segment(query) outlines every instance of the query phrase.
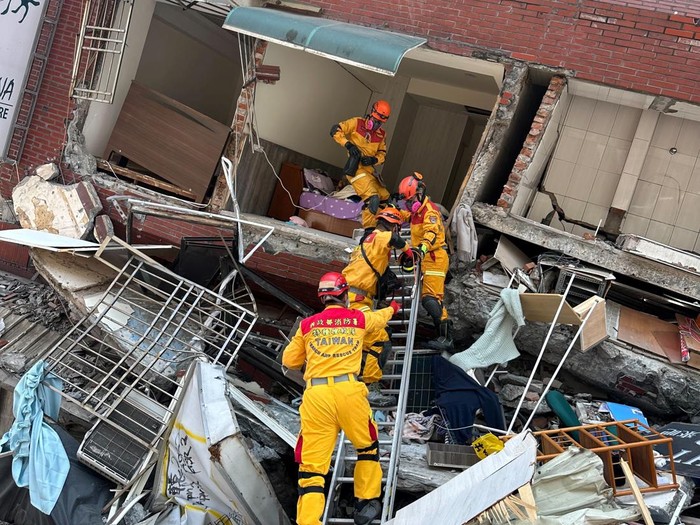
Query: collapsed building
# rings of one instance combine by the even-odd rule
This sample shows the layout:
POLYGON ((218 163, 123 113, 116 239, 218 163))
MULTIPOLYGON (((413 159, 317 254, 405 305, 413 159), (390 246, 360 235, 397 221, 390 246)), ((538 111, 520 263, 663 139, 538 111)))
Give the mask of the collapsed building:
MULTIPOLYGON (((381 175, 389 189, 414 170, 425 174, 430 196, 447 210, 448 225, 454 226, 452 268, 446 296, 459 349, 467 349, 484 330, 501 288, 564 296, 574 306, 595 294, 605 299, 604 336, 584 351, 569 349, 577 325, 550 323, 557 308, 519 330, 514 342, 523 353, 520 375, 536 374, 546 384, 560 365, 570 381, 613 401, 628 403, 664 420, 693 422, 698 413, 697 351, 692 324, 700 311, 700 163, 700 116, 697 74, 700 12, 692 1, 676 2, 673 10, 645 0, 571 3, 563 0, 464 3, 456 6, 380 5, 365 11, 336 2, 214 2, 87 2, 52 0, 0 15, 3 29, 22 27, 24 62, 0 78, 0 100, 5 108, 0 171, 4 229, 32 229, 100 243, 115 237, 168 265, 174 274, 209 288, 222 258, 237 266, 236 277, 216 293, 245 309, 252 294, 259 300, 260 318, 244 335, 238 368, 265 387, 279 371, 274 357, 297 316, 316 310, 315 288, 320 274, 346 264, 361 204, 327 195, 337 188, 346 154, 327 134, 331 125, 352 115, 364 115, 378 97, 388 100, 394 110, 386 125, 388 153, 381 175), (470 213, 474 226, 466 240, 459 230, 470 213), (690 347, 687 361, 681 355, 681 342, 690 347)), ((18 244, 1 244, 0 263, 11 272, 28 277, 37 271, 77 308, 74 318, 111 311, 117 295, 82 300, 86 274, 95 277, 99 287, 111 282, 116 263, 89 263, 76 287, 64 272, 77 263, 66 261, 53 243, 20 236, 18 244)), ((418 412, 430 406, 430 382, 409 392, 409 408, 418 412)), ((414 358, 414 380, 431 376, 432 354, 414 358)), ((234 359, 204 353, 196 339, 187 351, 227 368, 234 359)), ((24 366, 16 366, 3 391, 3 416, 12 404, 11 390, 24 366)), ((126 400, 127 389, 112 400, 114 384, 98 405, 126 400)), ((437 475, 434 481, 416 483, 426 491, 448 481, 437 475)), ((520 408, 522 388, 506 401, 520 408)), ((129 316, 140 302, 127 294, 129 316)), ((132 479, 110 473, 110 480, 128 484, 132 479)), ((217 341, 223 352, 232 352, 231 341, 217 341)), ((110 345, 129 345, 117 334, 110 345)))

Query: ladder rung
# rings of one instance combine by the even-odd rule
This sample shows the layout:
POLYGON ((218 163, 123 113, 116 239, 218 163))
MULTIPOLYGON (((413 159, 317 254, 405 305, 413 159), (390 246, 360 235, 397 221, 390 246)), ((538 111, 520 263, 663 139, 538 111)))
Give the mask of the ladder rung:
MULTIPOLYGON (((354 519, 350 518, 328 518, 327 522, 325 523, 332 524, 355 524, 354 519)), ((382 522, 378 519, 373 520, 369 523, 374 524, 379 524, 382 522)))
MULTIPOLYGON (((394 441, 390 439, 384 440, 381 439, 377 441, 380 446, 383 445, 391 445, 393 442, 394 441)), ((348 444, 352 444, 350 440, 347 439, 343 442, 347 445, 348 444)))
MULTIPOLYGON (((339 483, 353 483, 354 479, 353 477, 341 476, 343 477, 338 477, 336 481, 339 483)), ((386 477, 382 477, 382 483, 386 483, 386 477)))

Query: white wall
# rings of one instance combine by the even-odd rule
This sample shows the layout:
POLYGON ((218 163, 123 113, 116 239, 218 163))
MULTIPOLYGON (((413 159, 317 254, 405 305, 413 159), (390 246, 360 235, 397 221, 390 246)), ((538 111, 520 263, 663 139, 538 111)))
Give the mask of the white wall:
POLYGON ((93 155, 101 157, 111 134, 118 117, 132 81, 135 77, 141 55, 147 36, 156 2, 152 0, 141 0, 134 3, 131 21, 122 62, 120 74, 116 88, 113 103, 109 104, 93 102, 90 107, 83 130, 87 149, 93 155))
MULTIPOLYGON (((554 154, 546 173, 544 188, 556 194, 558 202, 568 216, 596 225, 600 219, 604 221, 619 183, 621 174, 629 155, 636 154, 630 147, 637 133, 642 133, 637 127, 643 110, 628 105, 573 95, 554 154)), ((634 159, 642 166, 630 204, 621 227, 622 233, 633 233, 684 250, 700 253, 700 121, 660 113, 647 153, 643 159, 634 159)), ((539 221, 551 210, 549 198, 539 193, 528 213, 529 218, 539 221)), ((551 225, 581 235, 583 228, 555 220, 551 225)))
POLYGON ((700 252, 700 122, 663 114, 659 118, 627 213, 621 228, 624 233, 634 233, 683 250, 700 252), (670 148, 675 148, 676 152, 672 153, 670 148))
MULTIPOLYGON (((640 109, 604 101, 599 101, 579 96, 573 96, 564 120, 552 159, 548 166, 543 185, 545 190, 552 192, 557 196, 558 203, 570 219, 582 220, 593 225, 605 220, 621 175, 641 113, 640 109)), ((528 214, 529 218, 539 221, 552 209, 549 199, 545 194, 538 194, 528 214)), ((581 227, 554 221, 551 225, 581 236, 584 231, 581 227)))
POLYGON ((333 124, 352 117, 364 115, 372 97, 372 92, 348 72, 333 61, 304 52, 269 43, 265 56, 265 64, 279 65, 281 78, 275 85, 261 84, 257 86, 255 110, 259 135, 264 139, 316 159, 341 167, 346 163, 347 152, 332 139, 329 132, 333 124))
POLYGON ((400 173, 405 176, 415 171, 421 172, 425 177, 428 192, 435 200, 440 201, 447 185, 461 142, 468 116, 465 112, 448 111, 447 109, 421 105, 418 110, 401 164, 400 173))

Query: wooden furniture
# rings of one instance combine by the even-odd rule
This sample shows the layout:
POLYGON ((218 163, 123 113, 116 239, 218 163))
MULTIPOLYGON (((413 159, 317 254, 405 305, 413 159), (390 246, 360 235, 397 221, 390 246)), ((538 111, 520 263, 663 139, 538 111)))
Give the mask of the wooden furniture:
MULTIPOLYGON (((605 302, 603 298, 594 295, 575 307, 571 307, 565 300, 556 323, 580 326, 587 315, 589 310, 593 309, 590 317, 580 335, 580 350, 586 351, 608 338, 606 325, 605 302)), ((520 299, 524 316, 528 321, 537 322, 552 322, 562 299, 562 294, 521 293, 520 299)))
POLYGON ((197 202, 202 202, 217 168, 230 132, 229 127, 178 102, 146 87, 134 82, 131 86, 105 151, 104 158, 108 160, 113 153, 123 156, 173 185, 193 195, 197 202))
POLYGON ((297 164, 289 163, 283 163, 280 170, 279 175, 280 180, 277 181, 268 210, 267 216, 283 221, 288 221, 290 217, 297 214, 297 207, 304 185, 303 168, 297 164))
MULTIPOLYGON (((603 462, 605 480, 612 489, 615 496, 630 495, 634 491, 630 486, 620 486, 615 482, 624 479, 616 466, 622 458, 628 463, 634 474, 645 482, 648 486, 638 489, 642 492, 657 492, 676 489, 679 485, 677 481, 673 459, 672 444, 673 439, 660 433, 636 420, 627 420, 608 423, 587 425, 535 432, 532 434, 537 438, 539 445, 537 461, 546 462, 561 454, 570 446, 574 446, 590 450, 599 456, 603 462), (671 477, 669 483, 662 483, 665 478, 657 476, 653 446, 662 444, 668 446, 668 454, 664 457, 668 462, 671 477)), ((513 436, 505 436, 501 439, 507 441, 513 436)))
POLYGON ((361 223, 356 221, 345 219, 339 219, 326 214, 313 211, 299 210, 299 216, 305 220, 310 228, 347 237, 352 237, 354 230, 362 227, 361 223))

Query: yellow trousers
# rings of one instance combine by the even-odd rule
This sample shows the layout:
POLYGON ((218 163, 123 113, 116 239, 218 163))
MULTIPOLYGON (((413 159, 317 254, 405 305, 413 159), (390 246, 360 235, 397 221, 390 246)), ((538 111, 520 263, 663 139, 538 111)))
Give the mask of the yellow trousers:
MULTIPOLYGON (((422 287, 422 296, 431 296, 436 298, 441 304, 443 303, 445 282, 447 272, 449 268, 449 257, 446 251, 442 248, 429 252, 424 257, 422 263, 423 278, 422 287)), ((445 320, 449 317, 446 309, 443 305, 442 310, 441 320, 445 320)))
MULTIPOLYGON (((364 201, 374 195, 379 196, 380 202, 389 200, 390 194, 386 187, 372 174, 364 171, 360 167, 354 177, 347 177, 357 195, 364 201)), ((366 206, 362 211, 362 224, 363 228, 370 228, 376 226, 377 223, 375 214, 371 213, 366 206)))
POLYGON ((306 387, 300 408, 301 428, 295 451, 295 458, 299 465, 299 494, 296 523, 300 525, 320 525, 325 505, 324 484, 339 431, 342 429, 357 451, 358 457, 354 471, 354 495, 359 499, 372 499, 380 497, 382 473, 378 453, 378 431, 367 398, 368 391, 364 383, 356 381, 346 381, 306 387))
MULTIPOLYGON (((390 338, 385 328, 379 331, 366 333, 363 348, 363 360, 362 379, 364 383, 368 384, 377 382, 382 379, 382 369, 379 361, 381 354, 384 349, 384 343, 389 341, 390 338)), ((350 301, 349 308, 364 311, 372 311, 373 299, 365 296, 360 296, 350 291, 349 296, 350 301)))

